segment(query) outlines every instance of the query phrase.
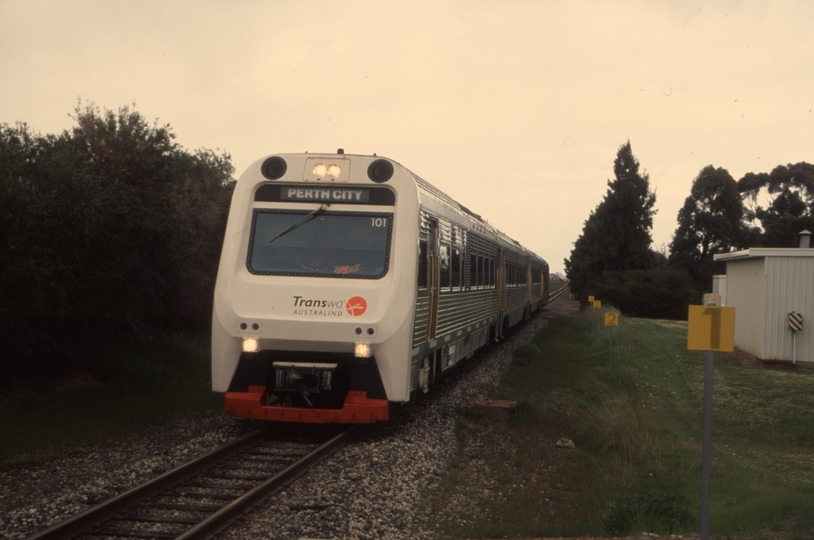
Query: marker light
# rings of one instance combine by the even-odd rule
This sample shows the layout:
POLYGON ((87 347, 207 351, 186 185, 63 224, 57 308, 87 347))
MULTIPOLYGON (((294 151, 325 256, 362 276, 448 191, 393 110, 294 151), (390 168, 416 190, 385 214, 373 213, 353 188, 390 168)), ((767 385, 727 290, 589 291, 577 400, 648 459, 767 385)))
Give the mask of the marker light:
POLYGON ((266 179, 275 180, 281 178, 286 172, 287 168, 287 164, 285 160, 278 156, 272 156, 264 161, 261 167, 261 172, 266 179))
POLYGON ((378 159, 371 163, 368 169, 368 176, 373 182, 380 183, 386 182, 394 175, 394 168, 391 162, 385 159, 378 159))
POLYGON ((371 349, 370 344, 366 343, 355 343, 355 357, 360 358, 366 358, 371 357, 371 349))
POLYGON ((253 338, 244 338, 242 344, 242 351, 246 353, 251 353, 258 352, 259 348, 259 344, 257 339, 253 338))

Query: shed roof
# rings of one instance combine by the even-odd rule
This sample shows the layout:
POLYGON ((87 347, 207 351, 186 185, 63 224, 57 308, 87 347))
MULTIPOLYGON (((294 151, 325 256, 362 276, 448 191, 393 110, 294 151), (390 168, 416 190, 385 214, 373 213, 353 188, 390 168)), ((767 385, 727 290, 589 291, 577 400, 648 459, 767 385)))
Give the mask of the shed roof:
POLYGON ((714 255, 714 260, 727 262, 730 261, 772 257, 814 257, 814 248, 803 249, 799 248, 750 248, 745 250, 721 254, 714 255))

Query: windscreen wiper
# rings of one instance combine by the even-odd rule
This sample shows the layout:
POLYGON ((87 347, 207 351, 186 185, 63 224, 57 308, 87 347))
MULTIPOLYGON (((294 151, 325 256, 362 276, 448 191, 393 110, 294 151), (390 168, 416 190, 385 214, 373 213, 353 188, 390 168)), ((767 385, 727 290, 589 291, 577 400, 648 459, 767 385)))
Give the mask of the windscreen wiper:
POLYGON ((290 232, 311 220, 315 217, 323 213, 329 205, 327 204, 321 204, 319 208, 311 212, 306 215, 300 220, 277 235, 267 243, 271 243, 290 232))

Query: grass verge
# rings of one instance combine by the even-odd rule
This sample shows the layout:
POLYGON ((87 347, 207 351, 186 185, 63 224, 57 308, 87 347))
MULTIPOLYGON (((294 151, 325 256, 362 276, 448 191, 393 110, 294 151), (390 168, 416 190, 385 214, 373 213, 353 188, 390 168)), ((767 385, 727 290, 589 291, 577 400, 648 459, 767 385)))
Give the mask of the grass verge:
POLYGON ((160 424, 183 413, 198 411, 218 411, 222 406, 222 400, 210 391, 209 340, 195 337, 173 336, 158 340, 147 347, 106 343, 98 345, 96 356, 91 359, 89 373, 58 381, 38 381, 39 385, 20 395, 6 399, 0 408, 0 460, 7 460, 19 455, 41 454, 59 446, 104 439, 137 432, 149 425, 160 424))
MULTIPOLYGON (((593 309, 578 318, 551 321, 531 342, 515 351, 513 363, 494 397, 518 402, 510 417, 482 416, 462 410, 458 424, 459 449, 430 500, 428 513, 448 538, 625 535, 645 532, 662 534, 699 532, 704 354, 686 350, 686 322, 623 318, 614 335, 611 377, 608 381, 608 329, 596 327, 593 309), (556 447, 561 436, 573 440, 576 449, 556 447), (447 504, 451 500, 468 500, 467 507, 447 504)), ((779 371, 741 364, 716 354, 715 367, 711 528, 715 536, 769 534, 774 538, 813 538, 814 520, 814 372, 779 371)))

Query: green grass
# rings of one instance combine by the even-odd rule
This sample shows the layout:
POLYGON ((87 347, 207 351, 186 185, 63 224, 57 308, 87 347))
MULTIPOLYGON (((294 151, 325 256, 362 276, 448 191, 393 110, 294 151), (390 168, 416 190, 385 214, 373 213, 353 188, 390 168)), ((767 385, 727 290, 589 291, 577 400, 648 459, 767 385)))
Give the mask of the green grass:
MULTIPOLYGON (((591 310, 579 318, 552 321, 530 343, 519 348, 495 398, 518 401, 514 413, 507 421, 463 412, 458 424, 459 448, 427 510, 449 538, 607 535, 615 522, 629 527, 628 533, 690 533, 699 531, 704 369, 704 353, 686 350, 686 322, 622 318, 621 326, 615 329, 611 379, 608 383, 608 332, 603 326, 598 336, 594 325, 597 314, 591 310), (470 512, 445 513, 443 501, 460 495, 471 501, 470 512), (554 443, 562 436, 574 440, 576 450, 557 449, 554 443), (485 493, 480 471, 493 481, 485 493)), ((789 538, 812 538, 814 524, 814 374, 809 371, 782 371, 743 365, 720 355, 715 356, 711 527, 713 535, 759 535, 767 531, 789 538)))
POLYGON ((137 432, 150 425, 161 424, 181 414, 196 411, 218 411, 222 406, 222 399, 211 392, 208 339, 172 336, 142 347, 123 346, 112 343, 100 344, 98 355, 92 359, 91 376, 86 375, 71 388, 60 388, 59 381, 49 381, 17 397, 9 399, 0 408, 0 461, 22 455, 40 455, 61 446, 116 437, 137 432))

